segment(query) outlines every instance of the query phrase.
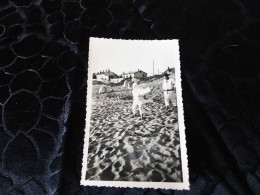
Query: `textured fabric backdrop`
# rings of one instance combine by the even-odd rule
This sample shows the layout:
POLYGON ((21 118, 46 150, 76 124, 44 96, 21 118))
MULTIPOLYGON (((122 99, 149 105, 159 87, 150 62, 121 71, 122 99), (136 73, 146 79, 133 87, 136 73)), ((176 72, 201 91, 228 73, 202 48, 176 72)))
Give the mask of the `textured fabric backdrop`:
POLYGON ((260 166, 259 116, 260 12, 260 0, 204 0, 196 1, 180 0, 176 1, 170 0, 88 0, 84 1, 38 0, 0 0, 0 7, 0 164, 0 194, 153 194, 260 194, 260 166), (170 191, 162 190, 83 187, 79 185, 80 178, 85 116, 88 40, 89 36, 134 39, 180 39, 181 64, 184 108, 191 191, 170 191))

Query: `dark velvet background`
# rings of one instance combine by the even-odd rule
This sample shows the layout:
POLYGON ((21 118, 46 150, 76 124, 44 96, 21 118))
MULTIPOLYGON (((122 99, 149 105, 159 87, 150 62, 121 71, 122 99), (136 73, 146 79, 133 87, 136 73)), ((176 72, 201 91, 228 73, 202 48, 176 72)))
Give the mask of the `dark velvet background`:
POLYGON ((260 20, 260 0, 201 0, 195 1, 181 0, 177 1, 169 0, 88 0, 84 1, 38 0, 0 0, 0 7, 0 164, 0 194, 146 194, 256 194, 260 192, 259 106, 260 20), (84 187, 79 186, 83 145, 87 67, 88 40, 89 36, 134 39, 180 39, 180 45, 183 97, 191 191, 171 191, 161 190, 84 187))

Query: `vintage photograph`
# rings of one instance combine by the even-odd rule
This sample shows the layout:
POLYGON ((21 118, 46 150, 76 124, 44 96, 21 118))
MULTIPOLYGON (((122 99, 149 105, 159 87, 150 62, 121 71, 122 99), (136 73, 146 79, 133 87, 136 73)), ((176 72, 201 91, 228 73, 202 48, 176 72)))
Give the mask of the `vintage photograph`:
POLYGON ((184 189, 189 189, 187 160, 182 98, 179 47, 178 40, 121 40, 97 38, 90 38, 89 51, 86 125, 85 134, 84 152, 81 184, 93 186, 138 187, 145 188, 184 189))

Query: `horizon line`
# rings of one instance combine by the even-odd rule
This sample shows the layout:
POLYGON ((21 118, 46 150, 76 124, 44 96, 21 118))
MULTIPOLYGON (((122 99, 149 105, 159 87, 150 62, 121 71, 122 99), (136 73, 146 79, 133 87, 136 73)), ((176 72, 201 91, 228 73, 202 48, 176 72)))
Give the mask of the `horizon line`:
MULTIPOLYGON (((105 70, 98 71, 93 73, 94 74, 101 73, 99 72, 104 72, 104 73, 109 71, 114 73, 118 75, 126 74, 135 72, 142 71, 146 73, 147 73, 148 76, 148 73, 140 69, 134 71, 130 71, 124 72, 124 71, 120 73, 119 74, 114 71, 113 71, 109 69, 105 69, 105 70)), ((175 67, 170 67, 172 68, 168 67, 170 69, 175 69, 175 67)), ((160 73, 167 71, 168 69, 165 70, 161 72, 160 70, 160 73)), ((153 75, 155 74, 150 74, 153 75)))

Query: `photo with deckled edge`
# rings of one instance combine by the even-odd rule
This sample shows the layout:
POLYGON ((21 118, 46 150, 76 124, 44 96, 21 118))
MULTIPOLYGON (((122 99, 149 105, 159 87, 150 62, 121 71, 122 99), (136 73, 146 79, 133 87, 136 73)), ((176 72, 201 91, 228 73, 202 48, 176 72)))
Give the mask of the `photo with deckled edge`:
POLYGON ((97 38, 90 38, 89 51, 86 125, 84 143, 84 153, 82 165, 82 173, 81 184, 92 186, 133 187, 148 188, 179 189, 189 189, 189 180, 188 170, 182 97, 179 46, 178 40, 121 40, 97 38))

